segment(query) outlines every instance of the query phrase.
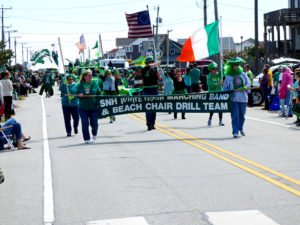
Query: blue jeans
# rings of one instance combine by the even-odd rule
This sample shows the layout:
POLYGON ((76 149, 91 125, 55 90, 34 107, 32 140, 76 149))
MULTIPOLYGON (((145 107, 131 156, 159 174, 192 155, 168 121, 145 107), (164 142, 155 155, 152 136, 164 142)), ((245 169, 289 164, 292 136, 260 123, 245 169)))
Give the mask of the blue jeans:
POLYGON ((233 131, 233 135, 239 133, 239 131, 243 131, 243 127, 245 119, 246 109, 247 102, 232 102, 233 109, 231 113, 232 127, 233 131))
POLYGON ((79 117, 78 106, 62 106, 64 118, 65 125, 66 131, 67 133, 71 133, 72 129, 71 128, 71 115, 73 119, 73 125, 74 129, 77 129, 79 122, 79 117))
POLYGON ((292 93, 290 92, 292 91, 287 90, 286 97, 285 99, 280 99, 280 109, 282 114, 285 114, 285 106, 286 104, 288 108, 289 107, 288 115, 293 115, 292 110, 292 100, 290 98, 292 93))
POLYGON ((81 120, 82 127, 83 139, 86 141, 90 140, 89 125, 92 127, 92 134, 93 136, 97 136, 98 126, 98 120, 97 109, 93 110, 85 110, 79 109, 79 113, 81 120))
MULTIPOLYGON (((11 126, 13 127, 8 128, 3 131, 6 136, 11 135, 15 137, 17 141, 22 138, 22 133, 21 124, 17 122, 14 118, 11 118, 6 121, 6 122, 1 125, 1 127, 11 126)), ((3 150, 4 148, 4 144, 8 143, 7 142, 3 135, 0 133, 0 150, 3 150)))
MULTIPOLYGON (((156 112, 146 112, 146 122, 148 127, 151 127, 155 125, 156 116, 156 112)), ((144 89, 143 92, 144 95, 158 95, 158 89, 156 88, 150 88, 152 89, 148 88, 150 89, 144 89)))

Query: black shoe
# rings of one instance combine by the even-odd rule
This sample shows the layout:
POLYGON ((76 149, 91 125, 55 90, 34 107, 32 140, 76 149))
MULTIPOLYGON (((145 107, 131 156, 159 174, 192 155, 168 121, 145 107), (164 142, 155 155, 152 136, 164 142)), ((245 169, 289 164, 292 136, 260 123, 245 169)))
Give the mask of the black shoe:
POLYGON ((151 131, 151 126, 148 126, 148 131, 151 131))
POLYGON ((174 119, 177 119, 177 115, 174 115, 174 119))
POLYGON ((5 178, 4 177, 3 172, 4 171, 0 170, 0 184, 4 182, 5 178))
POLYGON ((71 133, 67 133, 67 136, 70 137, 71 137, 71 133))
POLYGON ((152 128, 150 129, 156 129, 154 125, 150 127, 152 128))
POLYGON ((186 117, 184 116, 182 116, 182 119, 186 119, 186 117))
POLYGON ((293 117, 293 115, 288 115, 288 117, 293 117))
POLYGON ((74 133, 77 134, 78 134, 78 128, 74 128, 74 133))

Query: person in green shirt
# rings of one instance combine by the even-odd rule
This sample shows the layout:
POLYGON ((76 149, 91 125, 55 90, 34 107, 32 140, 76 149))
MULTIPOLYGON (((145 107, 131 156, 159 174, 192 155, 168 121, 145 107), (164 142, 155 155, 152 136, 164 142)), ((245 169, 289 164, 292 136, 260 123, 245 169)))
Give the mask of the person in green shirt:
POLYGON ((61 100, 64 118, 65 126, 68 138, 69 136, 70 138, 72 129, 71 128, 71 116, 73 119, 73 123, 74 133, 77 134, 78 132, 79 117, 78 106, 78 98, 73 96, 65 96, 70 94, 73 95, 77 93, 77 86, 72 75, 67 75, 65 80, 66 81, 61 83, 59 89, 61 92, 62 99, 61 100))
POLYGON ((46 71, 42 78, 42 86, 40 90, 39 95, 43 95, 44 90, 46 93, 46 97, 54 96, 53 95, 53 90, 52 85, 53 87, 54 81, 52 75, 47 71, 46 71))
POLYGON ((87 145, 90 141, 89 124, 91 125, 92 129, 93 140, 96 140, 98 129, 98 118, 97 111, 99 103, 99 101, 97 97, 97 95, 101 95, 101 91, 97 82, 97 81, 92 79, 92 71, 90 70, 85 70, 81 75, 78 86, 77 87, 77 91, 79 98, 79 114, 81 119, 82 127, 83 138, 86 144, 87 142, 87 145), (89 95, 94 95, 94 97, 89 97, 89 95))
MULTIPOLYGON (((250 69, 250 65, 248 64, 247 63, 244 67, 245 72, 248 77, 250 81, 251 87, 253 87, 253 74, 251 70, 250 69)), ((253 107, 253 101, 252 92, 253 91, 249 90, 248 95, 248 107, 253 107)))
MULTIPOLYGON (((217 72, 217 68, 218 66, 215 62, 212 63, 208 65, 208 69, 210 72, 207 77, 208 92, 217 92, 222 91, 222 86, 223 82, 222 77, 220 72, 217 72)), ((224 126, 224 124, 222 121, 222 112, 219 112, 219 126, 224 126)), ((212 118, 214 113, 210 113, 208 121, 208 126, 212 126, 211 125, 212 118)))

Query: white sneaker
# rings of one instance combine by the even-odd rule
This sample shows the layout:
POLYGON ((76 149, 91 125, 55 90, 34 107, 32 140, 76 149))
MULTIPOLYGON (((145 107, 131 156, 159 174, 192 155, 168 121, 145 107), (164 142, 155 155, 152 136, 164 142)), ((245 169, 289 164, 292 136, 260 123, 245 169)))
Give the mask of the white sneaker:
POLYGON ((85 140, 85 143, 88 144, 90 143, 90 140, 85 140))
POLYGON ((97 136, 93 136, 93 137, 94 142, 97 138, 97 136))

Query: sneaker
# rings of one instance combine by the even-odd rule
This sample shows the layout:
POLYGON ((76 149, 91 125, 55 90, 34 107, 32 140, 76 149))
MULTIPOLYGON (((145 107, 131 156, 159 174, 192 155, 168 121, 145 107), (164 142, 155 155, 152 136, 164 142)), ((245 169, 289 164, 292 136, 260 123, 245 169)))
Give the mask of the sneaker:
POLYGON ((288 115, 288 117, 293 117, 293 115, 288 115))
POLYGON ((111 118, 110 123, 113 123, 113 120, 111 118))
POLYGON ((77 134, 78 134, 78 128, 74 128, 74 133, 77 134))
POLYGON ((211 126, 211 120, 209 118, 208 122, 208 126, 211 126))
POLYGON ((279 117, 286 117, 286 114, 279 114, 279 117))
POLYGON ((154 125, 150 127, 152 128, 150 129, 156 129, 154 125))
POLYGON ((184 116, 182 116, 182 119, 186 119, 186 117, 184 116))
POLYGON ((238 134, 233 134, 233 138, 238 138, 239 137, 238 134))
POLYGON ((93 137, 94 142, 97 138, 97 136, 93 136, 93 137))
POLYGON ((221 120, 219 123, 219 126, 225 126, 225 125, 221 120))
POLYGON ((70 137, 71 137, 71 133, 67 133, 67 136, 70 137))
POLYGON ((177 119, 177 115, 174 114, 174 119, 177 119))
POLYGON ((113 121, 116 121, 116 117, 114 115, 112 118, 113 121))
POLYGON ((151 126, 148 126, 148 131, 151 131, 151 126))
POLYGON ((88 144, 90 143, 90 140, 85 140, 85 143, 88 144))
POLYGON ((245 132, 244 131, 240 131, 240 134, 243 136, 245 136, 245 132))

